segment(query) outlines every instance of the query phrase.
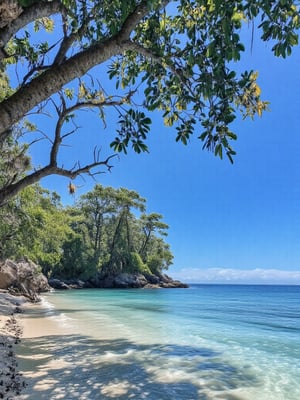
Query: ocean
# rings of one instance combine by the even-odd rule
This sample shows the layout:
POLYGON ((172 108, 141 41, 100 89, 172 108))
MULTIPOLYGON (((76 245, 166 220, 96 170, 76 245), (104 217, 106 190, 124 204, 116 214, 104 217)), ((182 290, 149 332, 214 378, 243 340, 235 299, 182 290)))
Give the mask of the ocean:
POLYGON ((24 337, 18 349, 20 367, 28 384, 21 398, 33 400, 50 399, 84 399, 189 400, 300 400, 300 286, 218 285, 192 285, 187 289, 75 290, 45 294, 41 304, 29 308, 24 317, 24 337))

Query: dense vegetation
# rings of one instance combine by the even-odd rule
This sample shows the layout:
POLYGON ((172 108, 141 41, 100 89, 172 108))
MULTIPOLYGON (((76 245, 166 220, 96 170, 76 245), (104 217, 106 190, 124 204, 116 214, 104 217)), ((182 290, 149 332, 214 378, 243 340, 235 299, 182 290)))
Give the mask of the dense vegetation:
POLYGON ((156 274, 169 267, 173 258, 168 245, 163 239, 166 234, 168 227, 162 220, 162 215, 154 213, 145 214, 145 199, 141 198, 138 193, 123 188, 117 189, 96 185, 93 190, 83 196, 71 207, 63 207, 57 194, 51 193, 36 184, 25 189, 14 199, 0 209, 0 259, 9 258, 19 259, 25 256, 39 264, 47 277, 56 276, 67 279, 74 278, 88 279, 100 271, 103 276, 124 272, 156 274))
POLYGON ((26 162, 26 147, 7 150, 7 141, 19 141, 27 133, 26 140, 32 145, 44 140, 48 154, 43 165, 37 165, 22 176, 11 176, 10 180, 0 182, 0 205, 12 198, 22 189, 51 174, 58 174, 73 179, 84 173, 93 174, 110 167, 114 152, 126 151, 131 147, 137 152, 147 151, 146 141, 151 125, 151 115, 154 111, 163 118, 165 124, 173 128, 176 140, 186 145, 194 132, 202 142, 203 148, 211 150, 221 158, 225 155, 232 161, 235 153, 231 145, 236 136, 230 127, 238 112, 245 116, 261 115, 268 105, 262 98, 255 71, 239 71, 235 64, 239 61, 245 48, 243 41, 243 26, 250 26, 253 32, 259 32, 261 40, 270 42, 275 56, 286 57, 298 43, 300 17, 298 0, 231 0, 95 0, 1 0, 0 8, 0 155, 5 157, 8 168, 24 169, 26 162), (72 158, 71 154, 61 157, 61 147, 67 142, 70 146, 76 138, 74 134, 78 128, 77 116, 80 110, 94 110, 99 114, 101 126, 107 126, 112 135, 105 153, 91 146, 92 159, 88 164, 72 158))

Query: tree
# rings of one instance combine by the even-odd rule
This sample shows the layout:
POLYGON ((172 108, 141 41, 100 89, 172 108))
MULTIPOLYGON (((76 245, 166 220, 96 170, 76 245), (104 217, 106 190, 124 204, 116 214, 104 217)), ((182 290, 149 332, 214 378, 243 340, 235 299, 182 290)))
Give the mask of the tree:
POLYGON ((163 215, 155 213, 148 214, 150 215, 143 214, 141 217, 142 230, 144 235, 142 243, 139 252, 144 262, 147 262, 147 255, 149 246, 154 233, 157 231, 160 235, 165 236, 167 235, 166 231, 169 226, 161 221, 163 215))
POLYGON ((145 208, 145 199, 141 198, 137 192, 123 188, 121 188, 116 191, 116 198, 117 213, 113 223, 113 230, 112 239, 109 246, 110 248, 109 261, 102 269, 103 274, 111 274, 111 272, 121 272, 126 269, 131 260, 131 253, 136 252, 133 244, 132 231, 131 227, 134 217, 131 211, 133 209, 144 212, 145 208))
POLYGON ((97 184, 93 190, 81 196, 75 206, 66 210, 70 218, 72 232, 62 245, 63 252, 60 265, 55 269, 54 274, 67 278, 80 277, 84 278, 93 277, 99 270, 102 277, 104 277, 123 272, 140 273, 144 272, 149 274, 160 272, 171 264, 173 257, 167 244, 155 234, 166 236, 167 225, 161 221, 162 215, 154 213, 147 215, 142 213, 140 217, 137 214, 145 211, 145 200, 136 192, 123 188, 115 189, 97 184))
POLYGON ((105 259, 108 254, 108 249, 105 243, 105 231, 107 218, 109 218, 117 212, 116 195, 116 190, 110 187, 104 187, 98 184, 94 188, 94 189, 81 197, 78 205, 83 213, 85 222, 91 239, 93 251, 93 257, 97 265, 98 264, 100 255, 105 259))
POLYGON ((48 275, 54 267, 61 262, 62 254, 62 245, 72 233, 71 225, 71 219, 61 206, 59 196, 55 193, 51 193, 36 184, 25 189, 16 197, 0 209, 1 220, 0 221, 0 259, 9 258, 18 259, 26 256, 40 265, 44 273, 48 275))
POLYGON ((160 238, 155 237, 151 239, 151 252, 149 252, 147 261, 147 265, 150 270, 153 274, 157 274, 162 272, 163 270, 167 270, 173 262, 173 256, 170 250, 170 246, 166 243, 160 238))
POLYGON ((203 148, 210 150, 222 158, 225 153, 232 162, 235 153, 230 144, 237 136, 230 130, 230 124, 235 118, 238 110, 245 116, 261 115, 267 107, 267 102, 261 100, 256 73, 250 70, 237 75, 234 66, 244 50, 240 35, 243 24, 253 23, 253 29, 260 29, 262 41, 272 41, 272 50, 276 56, 286 57, 298 43, 298 32, 300 21, 298 2, 290 0, 237 0, 233 1, 213 0, 94 0, 2 0, 0 7, 1 24, 0 33, 1 84, 9 74, 12 83, 5 90, 0 103, 0 143, 4 142, 14 129, 35 132, 33 143, 43 138, 49 141, 49 161, 44 166, 34 169, 24 177, 0 189, 0 205, 5 202, 23 188, 50 174, 59 174, 72 179, 83 173, 95 174, 100 172, 99 167, 111 168, 110 160, 113 155, 103 158, 98 150, 94 149, 93 161, 83 166, 78 162, 66 168, 59 161, 58 156, 61 145, 77 130, 77 124, 67 130, 68 123, 75 120, 75 113, 83 109, 99 110, 101 120, 105 121, 105 111, 109 108, 113 109, 118 123, 117 135, 110 143, 115 152, 124 151, 131 145, 136 152, 147 151, 146 139, 152 123, 148 113, 158 109, 167 126, 174 126, 177 141, 187 144, 194 131, 203 142, 203 148), (28 121, 29 115, 36 113, 40 115, 47 112, 56 113, 56 122, 52 132, 43 132, 35 122, 28 121), (107 74, 117 87, 114 94, 104 88, 105 80, 96 78, 107 74))

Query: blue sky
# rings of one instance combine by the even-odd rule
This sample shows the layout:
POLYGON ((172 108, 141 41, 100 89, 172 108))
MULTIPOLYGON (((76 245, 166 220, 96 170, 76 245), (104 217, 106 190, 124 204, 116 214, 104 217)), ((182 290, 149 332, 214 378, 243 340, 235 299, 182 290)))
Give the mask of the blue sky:
MULTIPOLYGON (((258 70, 263 99, 271 102, 270 111, 259 118, 235 121, 233 129, 238 135, 238 140, 234 145, 237 155, 233 166, 226 159, 222 161, 201 149, 201 142, 193 137, 188 147, 175 142, 175 129, 164 127, 158 114, 152 113, 153 125, 148 144, 151 153, 139 155, 132 152, 115 160, 112 172, 98 176, 98 182, 106 186, 125 187, 134 190, 147 199, 148 212, 160 212, 170 227, 168 241, 174 255, 174 264, 170 269, 169 274, 184 281, 228 283, 300 283, 300 136, 299 132, 300 120, 300 48, 296 49, 291 57, 285 60, 276 58, 271 54, 271 44, 263 44, 256 38, 252 52, 247 52, 237 68, 258 70)), ((73 157, 84 159, 91 155, 92 149, 86 145, 92 141, 100 145, 115 134, 108 118, 106 130, 95 117, 85 113, 80 123, 85 129, 76 135, 77 144, 63 151, 73 152, 73 157)), ((72 204, 75 200, 67 194, 68 179, 52 176, 41 181, 44 186, 59 193, 65 204, 72 204)), ((87 177, 86 181, 77 178, 78 191, 77 196, 91 189, 95 182, 87 177)), ((32 151, 33 159, 39 163, 45 159, 44 150, 38 145, 32 151)), ((103 148, 103 155, 111 152, 103 148)))

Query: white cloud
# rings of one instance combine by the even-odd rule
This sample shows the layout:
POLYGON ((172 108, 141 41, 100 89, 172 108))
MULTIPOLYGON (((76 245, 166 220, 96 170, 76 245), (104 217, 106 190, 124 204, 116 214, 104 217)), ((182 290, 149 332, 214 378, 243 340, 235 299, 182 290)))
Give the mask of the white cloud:
POLYGON ((172 273, 172 277, 188 283, 199 283, 242 284, 291 284, 300 285, 300 271, 292 271, 272 269, 255 269, 247 270, 224 268, 210 268, 206 269, 194 268, 186 268, 179 271, 172 273))

